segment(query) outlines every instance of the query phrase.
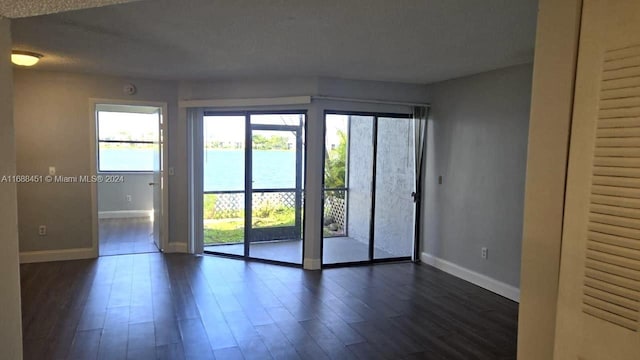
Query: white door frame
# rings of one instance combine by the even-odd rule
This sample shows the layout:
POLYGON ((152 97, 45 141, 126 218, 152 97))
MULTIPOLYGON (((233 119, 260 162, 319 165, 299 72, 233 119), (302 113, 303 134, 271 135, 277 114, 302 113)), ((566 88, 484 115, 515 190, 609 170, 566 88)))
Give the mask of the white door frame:
MULTIPOLYGON (((169 187, 168 160, 168 116, 167 103, 162 102, 114 99, 94 98, 89 99, 90 133, 90 147, 89 151, 90 155, 90 175, 97 175, 97 128, 96 105, 102 104, 159 107, 162 111, 161 115, 162 119, 160 128, 161 134, 159 140, 162 146, 161 166, 162 172, 162 180, 164 185, 161 191, 162 204, 160 244, 160 251, 164 251, 168 244, 169 227, 168 224, 169 219, 168 212, 168 191, 169 187)), ((92 229, 92 249, 94 257, 99 257, 99 230, 98 207, 97 184, 92 182, 91 187, 92 229)))

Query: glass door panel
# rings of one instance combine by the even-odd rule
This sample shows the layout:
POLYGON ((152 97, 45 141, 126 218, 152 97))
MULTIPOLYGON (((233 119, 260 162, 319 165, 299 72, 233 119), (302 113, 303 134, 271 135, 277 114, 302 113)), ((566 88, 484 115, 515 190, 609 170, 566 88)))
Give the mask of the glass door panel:
POLYGON ((286 115, 288 122, 274 125, 276 115, 270 115, 268 124, 256 124, 264 115, 251 115, 251 200, 251 226, 248 238, 250 242, 249 257, 300 264, 302 260, 302 157, 301 120, 295 125, 287 125, 293 121, 286 115))
POLYGON ((234 116, 203 116, 203 142, 204 146, 203 161, 203 215, 204 241, 205 251, 244 256, 245 222, 245 162, 246 140, 245 128, 246 119, 244 115, 234 116))
POLYGON ((379 117, 377 127, 377 145, 375 191, 374 237, 374 259, 411 257, 413 250, 415 204, 411 195, 415 188, 414 133, 411 119, 405 118, 391 118, 379 117))
POLYGON ((323 230, 323 264, 330 264, 365 261, 370 260, 371 218, 372 203, 374 150, 374 133, 375 117, 369 116, 327 114, 325 118, 325 152, 323 230))
POLYGON ((293 189, 296 185, 296 131, 252 130, 252 184, 253 189, 264 189, 268 188, 275 189, 289 188, 293 189))

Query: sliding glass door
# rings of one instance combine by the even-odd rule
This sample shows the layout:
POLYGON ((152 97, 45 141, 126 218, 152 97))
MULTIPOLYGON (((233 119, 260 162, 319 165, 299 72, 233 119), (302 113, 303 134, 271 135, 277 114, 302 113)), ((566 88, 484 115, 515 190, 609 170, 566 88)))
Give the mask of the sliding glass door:
POLYGON ((370 259, 371 221, 371 213, 373 206, 374 130, 375 119, 373 116, 361 116, 337 114, 327 114, 325 118, 325 140, 323 234, 323 264, 330 264, 367 261, 370 259))
POLYGON ((411 257, 413 252, 415 204, 412 195, 415 190, 415 160, 413 119, 392 117, 378 117, 377 124, 375 194, 375 210, 374 215, 373 238, 375 243, 373 259, 383 259, 403 257, 411 257))
POLYGON ((203 187, 204 191, 203 202, 203 215, 204 241, 205 251, 213 251, 225 254, 244 256, 245 230, 245 178, 246 142, 246 121, 244 115, 222 115, 206 114, 203 119, 203 140, 204 144, 203 163, 203 187))
POLYGON ((203 126, 204 138, 204 231, 205 251, 220 254, 240 256, 289 263, 302 264, 302 215, 303 134, 305 114, 301 112, 287 113, 246 113, 239 114, 205 113, 203 126))
POLYGON ((246 205, 251 208, 250 217, 251 228, 249 234, 249 255, 254 258, 298 264, 302 262, 302 169, 303 147, 302 136, 303 116, 299 114, 254 114, 250 116, 251 126, 251 169, 247 183, 252 201, 246 205))
POLYGON ((392 259, 410 259, 413 251, 414 241, 414 223, 415 205, 412 194, 415 190, 414 131, 412 118, 408 116, 327 112, 325 116, 324 206, 323 217, 323 265, 380 261, 392 259))

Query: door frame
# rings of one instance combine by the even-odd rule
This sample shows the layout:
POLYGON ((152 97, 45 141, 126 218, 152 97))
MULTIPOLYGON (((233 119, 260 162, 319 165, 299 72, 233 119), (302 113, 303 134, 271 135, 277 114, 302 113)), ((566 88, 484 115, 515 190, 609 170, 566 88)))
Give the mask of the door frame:
MULTIPOLYGON (((302 148, 307 142, 308 109, 284 109, 262 110, 232 110, 228 111, 204 108, 198 120, 199 124, 197 128, 200 132, 197 136, 202 136, 202 125, 205 116, 245 116, 245 175, 244 179, 245 209, 244 255, 238 255, 206 250, 204 250, 204 236, 196 236, 194 240, 201 241, 201 245, 196 244, 196 248, 200 245, 203 249, 203 253, 233 258, 239 258, 295 267, 302 267, 304 260, 304 252, 306 244, 304 236, 304 215, 300 215, 300 232, 302 244, 302 251, 300 263, 293 263, 275 260, 252 257, 250 253, 250 241, 252 226, 251 211, 246 211, 246 209, 252 210, 251 197, 246 195, 253 195, 250 173, 253 169, 251 140, 253 130, 276 131, 294 127, 298 133, 296 138, 298 149, 301 153, 300 175, 296 180, 296 184, 300 186, 300 200, 303 204, 295 211, 304 214, 304 203, 306 178, 305 174, 306 162, 306 149, 302 148), (304 122, 298 126, 251 124, 251 115, 268 115, 270 114, 299 114, 304 116, 304 122)), ((198 174, 203 176, 203 168, 204 162, 194 165, 202 171, 198 174)), ((204 196, 203 186, 199 186, 200 193, 194 196, 204 196)), ((202 216, 199 212, 199 219, 195 219, 196 222, 203 222, 202 216)), ((200 151, 203 149, 196 149, 193 151, 200 151)), ((203 182, 202 178, 196 181, 203 182)))
MULTIPOLYGON (((384 118, 405 119, 409 120, 413 119, 413 114, 378 112, 370 112, 324 109, 322 121, 326 122, 326 115, 366 116, 373 118, 373 138, 372 181, 371 194, 372 200, 371 204, 369 229, 368 260, 324 264, 324 234, 321 227, 320 235, 321 243, 321 268, 327 268, 357 266, 378 263, 405 261, 410 261, 412 256, 405 256, 386 258, 375 258, 375 222, 376 206, 375 201, 377 176, 376 172, 378 151, 378 118, 384 118)), ((327 154, 326 141, 326 124, 325 122, 323 138, 323 153, 327 154)), ((416 218, 417 211, 420 204, 414 201, 414 228, 416 222, 420 220, 416 218)), ((322 206, 324 207, 325 194, 324 177, 322 178, 322 206)), ((414 248, 419 239, 414 231, 412 246, 414 248)), ((325 161, 322 161, 322 173, 325 174, 325 161)), ((322 214, 321 224, 324 224, 324 210, 322 214)), ((348 148, 350 151, 350 142, 347 143, 348 148)), ((347 127, 351 127, 350 121, 347 127)), ((346 172, 348 175, 348 168, 346 172)))
MULTIPOLYGON (((138 100, 129 100, 98 98, 89 98, 89 105, 90 131, 89 138, 90 146, 89 150, 90 158, 90 170, 91 175, 97 175, 97 158, 98 154, 97 149, 97 115, 96 106, 102 104, 132 106, 143 106, 156 107, 161 109, 161 121, 159 129, 159 143, 162 149, 160 165, 163 185, 161 192, 162 210, 161 218, 162 222, 160 229, 160 246, 159 251, 164 252, 168 245, 169 227, 168 221, 169 197, 168 151, 168 141, 169 137, 168 132, 168 107, 166 102, 161 102, 138 100)), ((97 183, 93 182, 91 184, 92 245, 92 250, 94 257, 99 257, 99 229, 98 206, 97 183)))

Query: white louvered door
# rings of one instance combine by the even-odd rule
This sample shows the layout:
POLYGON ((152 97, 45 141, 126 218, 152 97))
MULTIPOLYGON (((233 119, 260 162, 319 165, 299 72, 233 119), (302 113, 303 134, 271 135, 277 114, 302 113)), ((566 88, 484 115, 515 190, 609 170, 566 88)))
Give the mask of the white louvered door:
POLYGON ((583 12, 571 139, 565 211, 555 349, 555 359, 616 360, 640 360, 640 52, 640 1, 625 0, 585 0, 583 12))

